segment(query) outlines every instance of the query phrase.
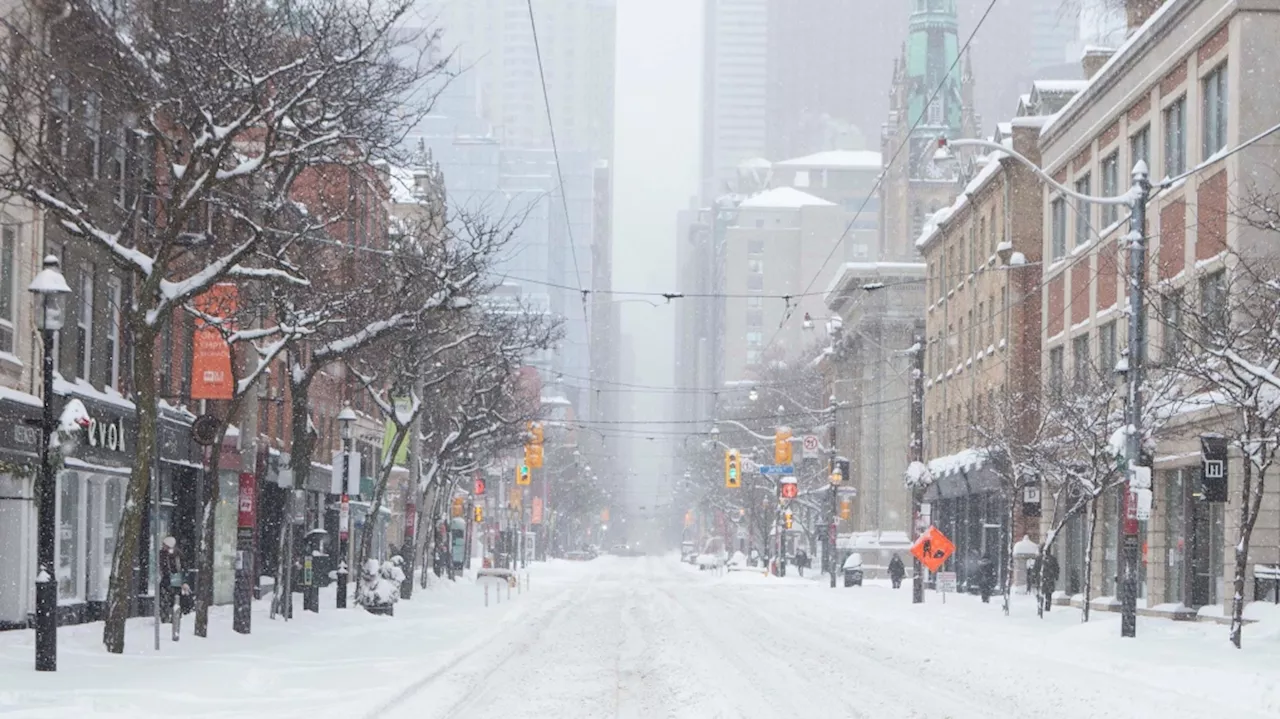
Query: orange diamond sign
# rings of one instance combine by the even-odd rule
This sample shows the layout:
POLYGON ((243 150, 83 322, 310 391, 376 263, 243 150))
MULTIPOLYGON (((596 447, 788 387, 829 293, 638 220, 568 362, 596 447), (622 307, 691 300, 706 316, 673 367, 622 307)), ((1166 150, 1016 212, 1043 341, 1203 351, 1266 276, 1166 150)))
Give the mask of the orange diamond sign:
POLYGON ((918 537, 911 547, 911 552, 930 572, 937 572, 954 552, 956 546, 943 533, 934 526, 930 527, 918 537))

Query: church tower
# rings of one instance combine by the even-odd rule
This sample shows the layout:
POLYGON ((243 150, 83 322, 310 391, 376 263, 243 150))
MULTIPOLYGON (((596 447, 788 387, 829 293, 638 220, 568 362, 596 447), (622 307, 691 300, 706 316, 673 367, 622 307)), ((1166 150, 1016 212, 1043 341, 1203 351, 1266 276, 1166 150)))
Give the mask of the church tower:
POLYGON ((973 107, 974 75, 967 55, 961 60, 955 0, 907 0, 912 3, 908 37, 895 64, 889 118, 882 128, 881 150, 885 163, 893 159, 881 188, 881 260, 913 261, 919 258, 913 245, 930 213, 950 203, 958 190, 956 169, 935 164, 932 157, 939 137, 976 137, 981 122, 973 107))

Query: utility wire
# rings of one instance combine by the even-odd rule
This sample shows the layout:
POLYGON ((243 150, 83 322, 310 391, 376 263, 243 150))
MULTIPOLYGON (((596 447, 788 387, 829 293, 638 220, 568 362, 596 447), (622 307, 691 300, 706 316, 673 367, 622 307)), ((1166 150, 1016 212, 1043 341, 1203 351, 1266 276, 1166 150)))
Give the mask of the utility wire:
POLYGON ((577 286, 576 290, 580 293, 584 322, 589 322, 587 307, 587 297, 588 291, 583 288, 576 252, 576 244, 573 236, 572 223, 566 197, 566 189, 554 126, 553 116, 537 30, 533 4, 533 0, 527 0, 528 11, 543 98, 547 116, 549 135, 552 147, 560 189, 559 193, 564 214, 575 278, 577 286))
MULTIPOLYGON (((821 265, 805 287, 803 293, 809 293, 816 282, 841 246, 844 240, 872 198, 876 196, 887 174, 887 170, 894 162, 909 143, 915 131, 928 115, 923 109, 930 106, 941 91, 967 51, 974 38, 999 0, 991 0, 989 4, 940 82, 923 105, 920 113, 884 166, 874 185, 831 249, 821 265)), ((765 347, 774 343, 789 319, 794 315, 794 309, 789 309, 765 347)))

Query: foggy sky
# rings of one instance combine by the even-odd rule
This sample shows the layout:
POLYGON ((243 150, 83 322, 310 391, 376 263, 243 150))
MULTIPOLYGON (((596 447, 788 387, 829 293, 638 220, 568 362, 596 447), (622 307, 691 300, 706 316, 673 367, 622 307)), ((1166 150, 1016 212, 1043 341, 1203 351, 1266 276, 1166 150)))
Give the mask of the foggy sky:
MULTIPOLYGON (((619 0, 617 18, 617 72, 615 98, 614 288, 622 290, 672 291, 676 290, 675 259, 676 211, 687 206, 698 185, 699 158, 702 4, 699 0, 619 0)), ((623 382, 672 386, 674 307, 655 307, 639 300, 621 304, 623 343, 623 382)), ((626 479, 627 505, 649 505, 670 471, 670 444, 631 440, 630 464, 637 475, 626 479)), ((640 421, 669 417, 670 394, 661 393, 622 393, 623 414, 640 421)))

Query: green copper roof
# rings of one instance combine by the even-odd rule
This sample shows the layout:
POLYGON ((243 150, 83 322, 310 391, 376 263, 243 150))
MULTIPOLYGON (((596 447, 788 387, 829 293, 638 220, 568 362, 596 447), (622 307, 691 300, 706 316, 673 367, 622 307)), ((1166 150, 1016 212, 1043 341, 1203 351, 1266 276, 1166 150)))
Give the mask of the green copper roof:
POLYGON ((906 65, 908 122, 913 125, 927 112, 926 102, 940 84, 945 83, 934 99, 939 106, 931 118, 926 116, 921 126, 945 126, 953 137, 960 133, 962 119, 961 72, 957 59, 959 51, 957 14, 954 0, 910 0, 913 5, 906 50, 906 65))

